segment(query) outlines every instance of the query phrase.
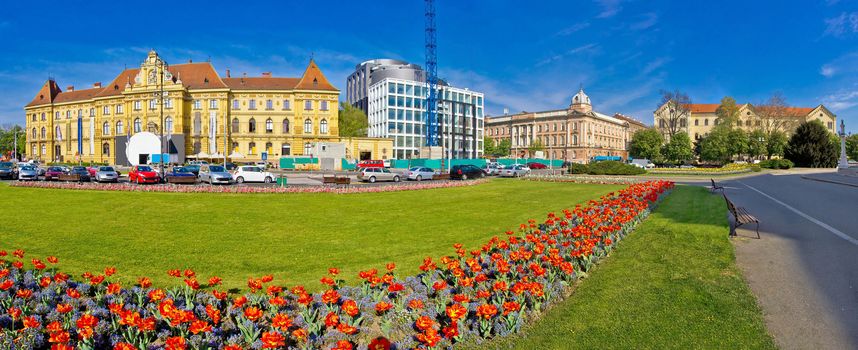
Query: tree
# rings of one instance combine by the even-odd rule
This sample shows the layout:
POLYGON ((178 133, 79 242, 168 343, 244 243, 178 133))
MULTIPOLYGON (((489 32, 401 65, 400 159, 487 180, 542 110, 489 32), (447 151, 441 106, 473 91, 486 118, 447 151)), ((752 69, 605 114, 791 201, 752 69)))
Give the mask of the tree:
POLYGON ((739 116, 739 107, 736 102, 735 99, 729 96, 727 96, 723 98, 722 97, 720 106, 716 110, 716 114, 717 118, 716 125, 722 125, 728 128, 732 128, 732 126, 736 124, 736 120, 738 120, 739 116))
POLYGON ((484 156, 493 156, 495 152, 495 148, 494 141, 491 137, 486 136, 483 143, 484 147, 483 152, 484 156))
POLYGON ((368 119, 366 115, 362 110, 342 101, 338 120, 339 136, 344 137, 367 137, 368 119))
POLYGON ((731 158, 734 156, 740 156, 743 154, 747 153, 748 145, 748 135, 744 130, 740 129, 733 129, 728 132, 727 136, 728 142, 728 151, 731 158))
POLYGON ((511 140, 509 139, 502 139, 494 148, 494 155, 498 157, 503 157, 508 156, 510 155, 511 147, 511 140))
POLYGON ((768 135, 768 139, 766 141, 766 146, 767 158, 770 158, 774 156, 784 156, 785 150, 787 146, 788 142, 788 138, 785 132, 781 131, 774 131, 768 135))
POLYGON ((748 153, 752 158, 756 158, 766 154, 767 149, 766 146, 766 134, 761 130, 755 130, 750 132, 748 138, 748 153))
POLYGON ((12 151, 15 144, 15 136, 17 132, 17 153, 24 153, 26 148, 26 131, 19 125, 13 125, 13 126, 1 129, 0 130, 0 152, 4 155, 9 155, 12 151))
POLYGON ((662 118, 657 126, 664 133, 670 137, 680 132, 686 125, 690 112, 691 99, 684 93, 678 90, 672 91, 661 90, 662 99, 659 108, 664 105, 664 109, 661 114, 662 118))
POLYGON ((692 159, 694 155, 691 141, 687 134, 683 133, 678 133, 672 137, 664 148, 664 156, 669 161, 680 162, 684 162, 692 159))
POLYGON ((846 141, 846 152, 848 158, 854 161, 858 161, 858 134, 847 136, 846 141))
POLYGON ((790 107, 786 102, 785 98, 779 93, 774 93, 767 101, 758 105, 754 109, 756 114, 760 122, 760 129, 768 135, 778 131, 785 132, 792 130, 800 119, 801 115, 798 114, 795 109, 790 107))
POLYGON ((540 139, 534 139, 528 148, 528 150, 531 156, 532 156, 536 153, 535 152, 544 150, 544 147, 540 139))
POLYGON ((662 157, 661 150, 664 140, 660 132, 654 129, 647 129, 636 132, 633 136, 630 145, 629 153, 634 158, 641 158, 648 159, 653 162, 660 162, 662 157))
POLYGON ((790 139, 785 154, 786 158, 794 162, 796 166, 817 168, 820 167, 832 167, 836 166, 838 157, 838 151, 833 142, 831 135, 822 123, 816 120, 800 124, 790 139))
POLYGON ((700 144, 700 155, 702 160, 720 163, 724 163, 728 161, 730 157, 729 150, 729 142, 728 138, 729 130, 725 128, 715 128, 710 134, 701 140, 700 144))

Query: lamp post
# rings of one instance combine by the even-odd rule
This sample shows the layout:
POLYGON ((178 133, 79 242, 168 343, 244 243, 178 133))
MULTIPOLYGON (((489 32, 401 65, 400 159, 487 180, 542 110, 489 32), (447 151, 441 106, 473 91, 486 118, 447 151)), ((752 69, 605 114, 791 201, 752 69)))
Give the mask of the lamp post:
POLYGON ((165 174, 164 154, 167 153, 166 148, 165 136, 164 132, 165 128, 164 107, 165 99, 167 95, 164 90, 164 70, 168 68, 167 63, 159 57, 157 59, 156 65, 159 69, 159 80, 158 91, 153 94, 159 103, 160 126, 159 128, 160 132, 161 150, 160 156, 159 154, 161 179, 163 181, 165 174))

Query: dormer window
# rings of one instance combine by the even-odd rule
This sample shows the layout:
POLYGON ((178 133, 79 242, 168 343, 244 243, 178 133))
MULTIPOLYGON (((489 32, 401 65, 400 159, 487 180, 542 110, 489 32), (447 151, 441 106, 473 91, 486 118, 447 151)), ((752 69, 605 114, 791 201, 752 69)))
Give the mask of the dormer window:
POLYGON ((316 87, 318 86, 318 81, 315 77, 313 80, 313 86, 316 87))

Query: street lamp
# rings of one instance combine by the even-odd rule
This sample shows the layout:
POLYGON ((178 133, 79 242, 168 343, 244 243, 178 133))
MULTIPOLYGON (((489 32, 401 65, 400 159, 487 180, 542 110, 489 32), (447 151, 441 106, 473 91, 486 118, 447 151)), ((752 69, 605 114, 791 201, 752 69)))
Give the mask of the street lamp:
POLYGON ((163 181, 165 174, 164 154, 167 153, 164 131, 165 127, 164 108, 165 98, 169 96, 164 90, 164 71, 168 68, 168 64, 158 56, 156 63, 159 68, 159 82, 158 91, 153 94, 159 103, 160 124, 159 131, 160 129, 161 152, 159 156, 160 162, 161 179, 163 181))

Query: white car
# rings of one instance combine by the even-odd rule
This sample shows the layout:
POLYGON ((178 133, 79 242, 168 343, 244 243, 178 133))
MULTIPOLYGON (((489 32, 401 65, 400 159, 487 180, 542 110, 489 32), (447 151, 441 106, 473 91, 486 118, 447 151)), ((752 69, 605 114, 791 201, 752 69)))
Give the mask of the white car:
POLYGON ((253 182, 257 182, 272 183, 276 177, 271 173, 266 171, 262 168, 258 166, 254 165, 245 165, 237 167, 233 175, 236 183, 253 182))
POLYGON ((510 165, 501 170, 499 175, 502 177, 518 177, 526 175, 530 173, 530 168, 525 165, 519 164, 510 165))
POLYGON ((425 167, 413 167, 408 170, 407 175, 407 179, 410 180, 420 181, 425 180, 431 180, 435 172, 433 169, 425 167))

